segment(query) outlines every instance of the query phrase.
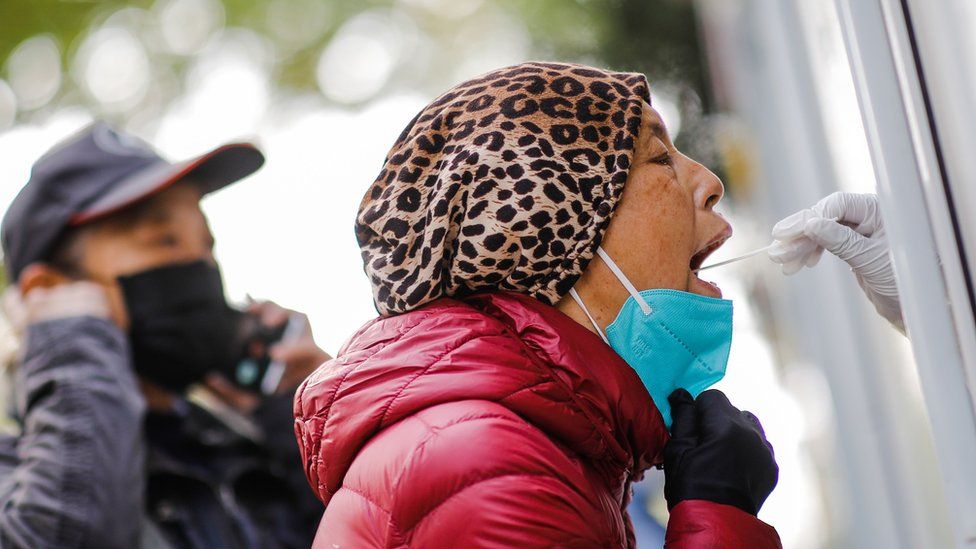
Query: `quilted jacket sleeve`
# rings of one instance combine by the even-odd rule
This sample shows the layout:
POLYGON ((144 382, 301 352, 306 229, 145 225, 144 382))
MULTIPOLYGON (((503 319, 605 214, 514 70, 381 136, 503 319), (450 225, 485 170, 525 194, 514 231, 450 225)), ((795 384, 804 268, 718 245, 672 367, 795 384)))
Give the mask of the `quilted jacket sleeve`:
POLYGON ((755 517, 735 507, 702 500, 686 500, 675 506, 670 515, 666 536, 665 547, 669 549, 715 548, 728 549, 780 549, 782 545, 774 528, 755 517))
POLYGON ((600 547, 624 545, 622 524, 608 524, 607 512, 578 463, 535 428, 499 404, 482 401, 461 401, 430 408, 395 425, 371 441, 357 457, 326 511, 316 539, 316 547, 390 546, 431 547, 600 547))
POLYGON ((24 360, 16 371, 17 411, 24 427, 21 436, 3 441, 0 458, 0 547, 135 547, 142 511, 144 475, 142 424, 144 405, 129 359, 128 344, 123 333, 107 320, 89 317, 76 317, 45 322, 29 326, 24 360))

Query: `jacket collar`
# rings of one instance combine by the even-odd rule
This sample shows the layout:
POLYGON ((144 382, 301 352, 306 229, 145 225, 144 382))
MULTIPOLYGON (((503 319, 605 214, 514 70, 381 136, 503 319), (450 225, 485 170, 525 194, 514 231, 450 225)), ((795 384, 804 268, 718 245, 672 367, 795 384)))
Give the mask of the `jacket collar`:
POLYGON ((483 400, 502 404, 544 432, 548 437, 589 461, 600 462, 613 479, 632 477, 661 462, 668 435, 660 415, 636 373, 600 338, 554 308, 529 297, 511 293, 494 293, 471 296, 463 300, 441 299, 409 313, 375 319, 362 327, 331 361, 319 368, 302 384, 295 396, 296 427, 307 476, 326 504, 332 497, 361 448, 386 428, 428 408, 463 400, 483 400))
MULTIPOLYGON (((663 462, 663 448, 669 437, 660 414, 636 373, 623 359, 598 336, 555 308, 523 295, 509 292, 498 292, 468 297, 464 302, 502 322, 522 341, 526 348, 560 380, 580 412, 588 419, 601 441, 598 445, 606 457, 625 464, 635 474, 663 462)), ((578 452, 593 444, 585 440, 570 441, 578 452)))

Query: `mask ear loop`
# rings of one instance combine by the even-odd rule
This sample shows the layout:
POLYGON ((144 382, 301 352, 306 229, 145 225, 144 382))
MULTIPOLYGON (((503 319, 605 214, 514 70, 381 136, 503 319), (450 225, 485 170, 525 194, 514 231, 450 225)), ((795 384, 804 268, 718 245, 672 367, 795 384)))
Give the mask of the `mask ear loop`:
POLYGON ((598 246, 597 253, 631 295, 635 299, 645 315, 650 315, 653 311, 640 293, 627 278, 616 264, 602 248, 598 246))
POLYGON ((607 345, 610 345, 609 341, 584 304, 581 298, 576 291, 574 287, 569 290, 569 295, 573 298, 583 311, 599 335, 607 345))

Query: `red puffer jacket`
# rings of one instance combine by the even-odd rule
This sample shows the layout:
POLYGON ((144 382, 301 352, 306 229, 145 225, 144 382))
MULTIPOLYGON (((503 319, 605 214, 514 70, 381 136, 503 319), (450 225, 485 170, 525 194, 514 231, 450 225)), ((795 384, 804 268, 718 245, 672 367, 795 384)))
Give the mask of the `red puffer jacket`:
MULTIPOLYGON (((550 306, 518 294, 500 293, 475 296, 462 301, 443 299, 408 314, 372 320, 353 336, 336 358, 315 371, 296 392, 296 431, 308 480, 326 506, 314 547, 582 547, 635 546, 627 508, 631 483, 652 465, 660 464, 667 435, 660 415, 635 372, 594 334, 550 306)), ((669 547, 779 548, 776 530, 737 508, 698 500, 681 502, 671 513, 667 537, 669 547)))

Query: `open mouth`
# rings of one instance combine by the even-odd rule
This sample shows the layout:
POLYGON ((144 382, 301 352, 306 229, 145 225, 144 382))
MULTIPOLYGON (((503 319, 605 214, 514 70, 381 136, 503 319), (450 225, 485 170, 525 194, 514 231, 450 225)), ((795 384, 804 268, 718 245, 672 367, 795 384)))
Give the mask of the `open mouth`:
POLYGON ((716 297, 722 297, 721 290, 715 283, 703 280, 698 275, 696 270, 700 268, 708 257, 719 248, 731 237, 732 233, 731 228, 726 228, 702 248, 695 253, 690 259, 689 266, 694 278, 694 283, 691 289, 694 293, 699 293, 716 297))
POLYGON ((692 256, 690 262, 690 267, 693 271, 699 269, 707 258, 709 256, 715 251, 722 246, 731 235, 723 233, 720 237, 714 240, 692 256))

